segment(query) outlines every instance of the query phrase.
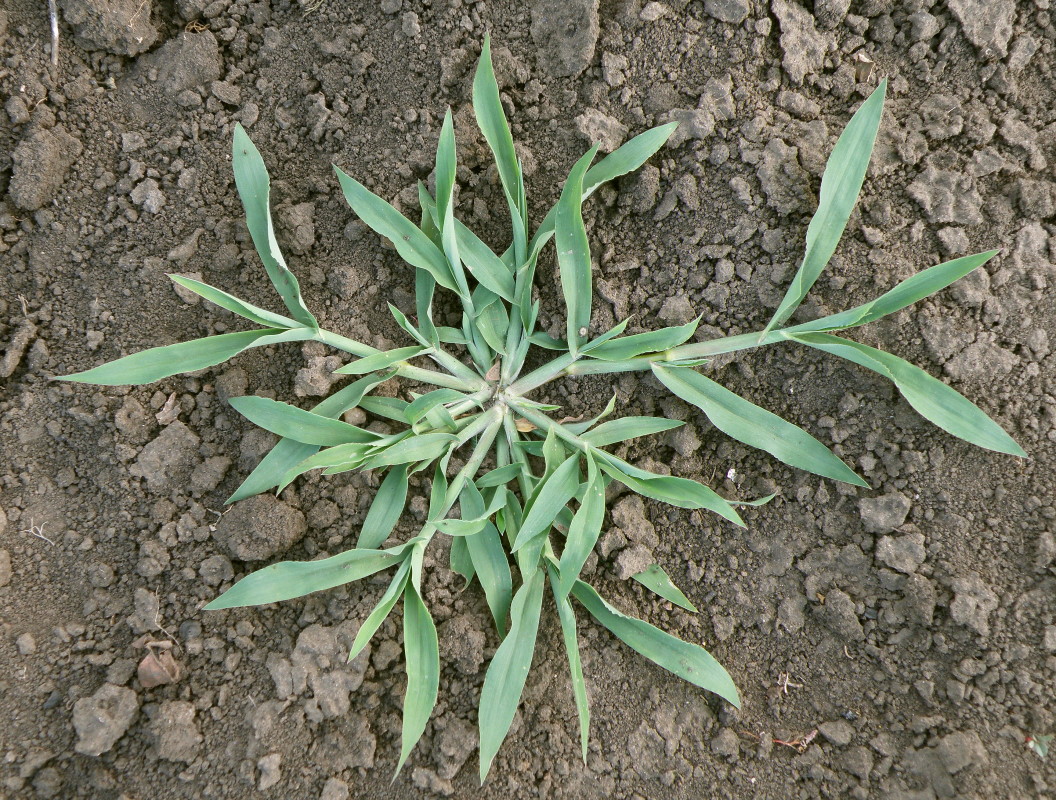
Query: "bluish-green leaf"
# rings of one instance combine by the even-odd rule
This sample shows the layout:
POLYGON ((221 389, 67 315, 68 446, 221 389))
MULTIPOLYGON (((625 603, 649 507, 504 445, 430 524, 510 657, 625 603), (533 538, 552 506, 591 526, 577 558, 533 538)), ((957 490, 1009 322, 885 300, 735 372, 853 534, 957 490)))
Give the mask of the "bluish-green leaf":
POLYGON ((309 328, 265 329, 223 334, 149 349, 116 360, 85 371, 64 376, 57 376, 56 380, 103 385, 137 385, 151 383, 176 374, 192 372, 214 366, 250 348, 286 342, 308 340, 315 337, 315 331, 309 328))
POLYGON ((497 650, 488 668, 481 692, 478 715, 479 729, 480 779, 483 784, 492 763, 508 732, 521 697, 534 652, 538 630, 544 582, 542 570, 534 570, 513 598, 510 631, 497 650))
POLYGON ((684 594, 672 581, 662 567, 654 563, 641 572, 631 576, 652 592, 666 600, 687 610, 696 613, 697 609, 684 594))
POLYGON ((410 559, 405 559, 393 578, 388 588, 370 614, 360 627, 352 645, 347 659, 350 663, 360 654, 389 614, 403 592, 410 574, 410 559))
MULTIPOLYGON (((281 439, 243 482, 233 495, 225 502, 229 504, 277 486, 290 469, 318 451, 318 446, 306 444, 289 439, 281 439)), ((348 385, 322 401, 311 409, 312 414, 336 419, 350 409, 357 406, 369 391, 392 376, 392 372, 369 375, 348 385)))
POLYGON ((428 610, 414 586, 408 583, 404 591, 404 642, 407 682, 403 713, 401 754, 396 769, 398 774, 411 752, 423 734, 435 706, 438 693, 440 669, 437 631, 428 610))
POLYGON ((621 361, 647 353, 662 352, 686 342, 693 336, 699 323, 699 318, 684 325, 665 328, 659 330, 612 339, 590 350, 590 357, 608 361, 621 361))
POLYGON ((505 636, 512 595, 512 575, 500 534, 493 524, 488 522, 480 532, 460 540, 465 542, 478 579, 485 593, 486 599, 500 637, 505 636))
POLYGON ((243 578, 220 596, 205 606, 205 610, 213 610, 260 605, 291 599, 361 579, 393 565, 404 558, 405 546, 382 551, 354 549, 319 561, 281 562, 262 568, 243 578))
POLYGON ((804 258, 791 284, 778 308, 764 330, 763 334, 782 324, 801 303, 828 263, 844 231, 863 184, 881 119, 887 84, 885 79, 858 109, 839 138, 826 164, 821 183, 818 207, 807 228, 804 258))
POLYGON ((475 481, 477 487, 481 489, 503 485, 519 477, 524 468, 520 463, 512 463, 490 471, 475 481))
POLYGON ((357 548, 377 548, 390 536, 406 504, 408 488, 407 465, 397 465, 390 470, 380 485, 361 528, 357 541, 357 548))
POLYGON ((740 708, 740 699, 736 687, 726 670, 703 648, 672 636, 639 619, 625 615, 610 605, 588 584, 578 580, 571 592, 594 618, 621 640, 637 652, 670 672, 699 687, 719 695, 736 707, 740 708))
POLYGON ((477 281, 492 292, 513 303, 515 289, 513 275, 503 262, 490 248, 462 223, 456 220, 455 225, 459 252, 466 267, 477 281))
POLYGON ((634 416, 621 418, 604 423, 582 434, 581 438, 596 447, 601 447, 624 441, 673 429, 684 425, 682 421, 648 416, 634 416))
POLYGON ((363 397, 360 407, 368 413, 395 421, 405 423, 405 415, 406 409, 409 404, 405 401, 394 397, 363 397))
POLYGON ((521 167, 516 155, 512 137, 502 106, 491 60, 490 37, 486 35, 473 83, 472 102, 478 125, 494 155, 496 165, 510 211, 513 232, 515 256, 518 263, 522 263, 526 257, 527 240, 526 221, 523 204, 524 189, 521 167))
POLYGON ((286 265, 274 233, 269 206, 270 182, 268 173, 260 154, 240 124, 236 122, 232 148, 232 164, 237 188, 245 211, 247 225, 257 251, 264 265, 270 280, 293 317, 301 324, 317 330, 319 326, 315 318, 304 304, 297 279, 286 265))
POLYGON ((431 460, 440 456, 449 449, 456 438, 453 434, 432 433, 409 437, 390 446, 376 455, 370 457, 364 465, 373 468, 383 466, 410 463, 431 460))
POLYGON ((458 291, 450 266, 445 256, 421 230, 383 199, 374 194, 335 166, 335 170, 347 202, 364 223, 380 235, 391 241, 401 257, 412 266, 428 271, 439 284, 452 291, 458 291))
POLYGON ((559 592, 557 572, 548 565, 548 573, 557 608, 570 670, 570 677, 580 725, 580 738, 582 756, 585 764, 587 759, 589 735, 590 713, 579 649, 575 613, 567 597, 567 592, 559 592))
POLYGON ((354 361, 334 371, 335 374, 351 374, 355 375, 364 374, 384 369, 428 352, 429 348, 424 346, 408 346, 374 354, 354 361))
POLYGON ((580 505, 569 526, 564 548, 559 562, 560 576, 558 598, 565 598, 578 578, 586 561, 598 540, 604 518, 605 508, 605 484, 591 457, 588 461, 588 483, 580 505))
POLYGON ((558 203, 555 224, 555 240, 562 290, 566 308, 566 336, 571 354, 577 353, 580 345, 585 342, 589 331, 592 302, 592 281, 589 245, 582 215, 582 178, 598 150, 597 144, 572 167, 558 203))
POLYGON ((730 503, 706 486, 688 479, 672 476, 657 475, 640 469, 604 451, 591 450, 600 468, 612 478, 640 494, 678 507, 692 509, 707 508, 741 527, 746 526, 730 503))
POLYGON ((579 453, 575 453, 560 464, 538 489, 535 497, 522 522, 513 550, 517 551, 532 539, 548 530, 556 517, 557 513, 576 493, 579 483, 579 453))
POLYGON ((980 409, 953 389, 917 367, 893 355, 838 336, 822 333, 789 334, 792 340, 844 358, 869 369, 892 381, 906 400, 917 412, 937 426, 957 437, 983 448, 1026 458, 1026 452, 996 423, 980 409))
POLYGON ((993 250, 959 258, 928 268, 901 282, 892 289, 874 300, 851 309, 787 328, 787 333, 824 332, 834 332, 866 324, 893 313, 936 293, 990 260, 1000 251, 993 250))
POLYGON ((826 477, 859 486, 868 487, 867 483, 857 475, 823 444, 801 428, 735 394, 719 384, 688 368, 669 368, 654 364, 653 371, 657 378, 677 396, 702 410, 717 428, 738 441, 767 452, 787 464, 826 477))
POLYGON ((330 446, 348 443, 369 443, 377 440, 379 435, 347 423, 295 407, 289 404, 258 396, 242 396, 229 399, 230 405, 237 411, 258 426, 285 438, 311 445, 330 446))
MULTIPOLYGON (((666 142, 677 126, 678 122, 671 122, 651 129, 630 139, 613 152, 603 158, 589 169, 583 179, 583 200, 589 197, 599 186, 613 179, 634 171, 644 164, 666 142)), ((528 251, 536 254, 553 234, 557 208, 556 204, 548 213, 534 235, 528 251)))
POLYGON ((266 327, 273 328, 290 328, 299 327, 298 323, 291 319, 258 307, 215 287, 192 278, 170 273, 168 277, 174 282, 218 306, 266 327))
POLYGON ((429 392, 414 399, 408 406, 405 413, 406 421, 410 424, 417 422, 426 416, 430 409, 442 404, 466 398, 465 394, 452 389, 441 388, 429 392))

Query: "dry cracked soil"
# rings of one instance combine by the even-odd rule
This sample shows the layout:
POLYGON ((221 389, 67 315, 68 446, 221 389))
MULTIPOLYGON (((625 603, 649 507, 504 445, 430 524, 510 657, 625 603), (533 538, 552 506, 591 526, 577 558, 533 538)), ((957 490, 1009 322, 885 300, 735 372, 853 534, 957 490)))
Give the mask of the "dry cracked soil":
MULTIPOLYGON (((9 0, 0 7, 0 688, 0 795, 12 798, 777 798, 1054 798, 1054 763, 1028 748, 1028 739, 1056 733, 1056 505, 1054 501, 1056 282, 1056 32, 1050 0, 410 0, 58 0, 58 66, 54 66, 46 2, 9 0), (728 386, 808 428, 862 473, 873 488, 859 490, 795 471, 727 438, 644 376, 567 380, 548 394, 571 415, 598 411, 614 392, 622 411, 684 419, 684 429, 626 447, 627 459, 705 481, 727 496, 778 495, 768 506, 748 510, 746 532, 706 515, 616 496, 588 572, 618 606, 711 649, 743 690, 740 712, 651 666, 584 618, 580 624, 593 718, 589 756, 583 764, 556 615, 547 607, 535 663, 511 734, 483 788, 476 781, 476 701, 496 640, 479 590, 460 591, 441 545, 429 555, 425 594, 441 631, 441 699, 420 745, 393 784, 404 678, 398 614, 351 665, 345 648, 383 589, 385 576, 274 607, 207 614, 201 606, 241 576, 274 559, 310 559, 349 547, 377 483, 369 476, 305 477, 280 496, 222 505, 273 441, 231 410, 228 398, 254 392, 306 404, 330 391, 340 359, 312 344, 252 351, 216 368, 134 389, 66 385, 49 379, 147 347, 237 329, 235 317, 173 289, 165 273, 191 274, 262 304, 274 305, 265 275, 248 239, 230 170, 231 130, 241 121, 271 166, 277 232, 312 307, 328 327, 382 347, 406 344, 384 303, 412 307, 410 270, 348 211, 330 169, 335 163, 411 213, 416 179, 428 180, 443 111, 453 109, 461 158, 459 214, 496 246, 508 235, 495 172, 471 116, 472 67, 490 31, 499 82, 527 177, 532 219, 541 220, 573 161, 595 140, 606 150, 664 120, 684 123, 643 169, 598 192, 585 209, 595 261, 595 329, 632 315, 631 332, 703 317, 697 339, 761 328, 796 269, 826 156, 856 106, 885 77, 891 86, 872 166, 845 238, 800 318, 861 303, 917 270, 959 254, 1000 247, 1001 255, 954 287, 855 335, 921 365, 979 403, 1030 452, 1026 461, 975 449, 925 423, 875 375, 787 345, 746 353, 711 366, 728 386), (701 610, 692 616, 620 578, 658 561, 701 610)), ((552 251, 538 272, 544 330, 564 330, 552 251)), ((398 532, 406 536, 425 505, 415 501, 398 532)))

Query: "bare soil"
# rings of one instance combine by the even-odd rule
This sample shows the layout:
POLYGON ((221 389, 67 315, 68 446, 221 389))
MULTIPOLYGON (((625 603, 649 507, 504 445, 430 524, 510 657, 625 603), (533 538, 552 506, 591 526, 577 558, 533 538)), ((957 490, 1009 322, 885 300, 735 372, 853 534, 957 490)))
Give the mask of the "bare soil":
MULTIPOLYGON (((1054 765, 1028 749, 1026 739, 1056 732, 1056 507, 1054 501, 1056 261, 1056 54, 1049 0, 600 0, 383 0, 379 3, 224 0, 60 0, 58 68, 52 67, 46 3, 10 0, 0 17, 0 545, 0 795, 13 798, 703 798, 1044 798, 1056 793, 1054 765), (244 226, 229 166, 232 126, 241 120, 270 165, 280 238, 312 308, 327 327, 380 346, 405 344, 384 303, 411 308, 412 270, 352 216, 330 170, 334 163, 413 214, 415 180, 428 180, 442 113, 454 109, 461 160, 459 214, 494 245, 505 245, 504 201, 469 104, 472 70, 486 31, 527 176, 533 220, 543 218, 573 161, 597 139, 607 148, 669 118, 685 124, 643 170, 599 192, 585 207, 596 265, 596 328, 633 314, 633 332, 704 316, 698 339, 761 328, 794 272, 827 153, 859 102, 885 77, 891 88, 873 164, 843 244, 801 315, 834 311, 875 296, 914 271, 962 253, 1000 247, 1001 255, 951 289, 857 335, 944 378, 1002 423, 1032 456, 1026 461, 975 449, 928 425, 874 374, 787 346, 752 352, 714 366, 727 386, 810 429, 870 480, 869 492, 804 475, 732 442, 645 376, 565 381, 548 394, 571 414, 597 412, 615 391, 622 411, 684 418, 686 429, 629 447, 625 457, 705 481, 728 496, 779 495, 738 530, 708 515, 616 498, 591 575, 619 607, 710 648, 742 688, 741 712, 653 667, 583 618, 580 625, 593 714, 589 760, 583 765, 560 633, 550 608, 515 726, 483 789, 476 782, 476 702, 495 637, 478 590, 460 591, 443 551, 432 552, 425 591, 442 638, 441 700, 422 742, 393 784, 404 677, 398 615, 351 666, 341 653, 385 585, 374 580, 271 608, 205 614, 206 601, 267 560, 313 558, 349 547, 374 490, 369 477, 304 478, 276 500, 223 513, 223 503, 272 442, 227 406, 228 397, 255 392, 306 404, 331 386, 329 353, 308 344, 253 351, 224 366, 134 389, 73 386, 48 380, 146 347, 239 328, 232 315, 175 293, 165 273, 193 274, 265 306, 275 303, 244 226), (702 611, 693 616, 616 577, 642 551, 660 563, 702 611)), ((563 329, 552 255, 538 272, 545 330, 563 329)))

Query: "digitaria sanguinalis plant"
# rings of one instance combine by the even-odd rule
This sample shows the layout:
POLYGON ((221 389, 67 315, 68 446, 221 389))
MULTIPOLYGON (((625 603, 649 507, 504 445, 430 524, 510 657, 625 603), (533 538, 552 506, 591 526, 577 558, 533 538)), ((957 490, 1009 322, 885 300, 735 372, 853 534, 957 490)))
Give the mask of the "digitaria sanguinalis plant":
MULTIPOLYGON (((500 99, 486 39, 472 88, 475 118, 494 156, 512 221, 512 245, 498 256, 454 216, 456 157, 451 113, 445 116, 436 156, 435 197, 420 183, 421 223, 416 225, 338 168, 337 175, 350 208, 415 270, 415 316, 389 305, 409 344, 386 352, 322 328, 302 300, 297 279, 283 261, 269 215, 269 176, 258 151, 240 126, 234 131, 233 168, 253 243, 290 316, 264 310, 198 280, 172 275, 175 283, 262 327, 151 349, 63 379, 105 385, 142 384, 219 364, 249 348, 284 342, 317 340, 355 357, 337 373, 362 376, 309 410, 262 397, 235 397, 230 403, 246 418, 282 438, 228 501, 283 488, 308 471, 374 470, 382 479, 353 549, 318 561, 274 563, 240 580, 205 608, 222 609, 285 601, 392 569, 392 582, 358 632, 348 658, 358 655, 401 599, 407 674, 399 771, 424 731, 437 699, 440 671, 437 632, 421 591, 424 552, 437 535, 451 537, 450 562, 453 572, 482 587, 501 642, 487 670, 479 702, 480 776, 483 782, 514 718, 532 661, 545 591, 553 596, 564 638, 585 759, 590 719, 572 600, 617 637, 660 666, 738 706, 739 697, 731 677, 706 650, 618 611, 579 576, 604 524, 606 486, 614 481, 643 496, 688 509, 707 509, 743 527, 736 505, 697 481, 642 470, 605 449, 615 443, 672 429, 683 423, 651 416, 607 420, 615 401, 589 422, 560 422, 548 413, 557 409, 530 398, 533 391, 563 376, 648 371, 673 394, 697 408, 723 433, 793 466, 833 480, 867 485, 827 447, 801 428, 741 398, 701 372, 713 356, 789 341, 842 357, 891 380, 915 411, 954 436, 990 450, 1024 457, 1022 449, 980 409, 951 388, 900 358, 839 335, 927 298, 991 259, 996 251, 962 257, 919 272, 871 302, 823 318, 785 326, 832 256, 861 188, 882 114, 884 83, 856 111, 831 153, 821 182, 819 206, 807 229, 803 262, 770 322, 758 332, 693 343, 697 323, 625 336, 628 319, 605 332, 591 330, 592 291, 591 258, 580 206, 601 184, 637 169, 667 141, 674 123, 643 132, 595 164, 596 145, 573 166, 557 203, 532 233, 522 174, 500 99), (532 298, 537 259, 553 238, 567 320, 564 341, 536 330, 540 302, 532 298), (415 536, 385 548, 407 503, 409 475, 431 470, 427 520, 415 536), (460 329, 433 324, 432 308, 437 287, 454 293, 463 310, 460 329), (371 395, 372 389, 397 376, 432 389, 408 394, 409 400, 371 395), (387 421, 388 433, 357 427, 339 419, 354 406, 387 421), (557 353, 550 361, 522 375, 532 344, 557 353)), ((693 609, 658 565, 635 577, 660 597, 693 609)))

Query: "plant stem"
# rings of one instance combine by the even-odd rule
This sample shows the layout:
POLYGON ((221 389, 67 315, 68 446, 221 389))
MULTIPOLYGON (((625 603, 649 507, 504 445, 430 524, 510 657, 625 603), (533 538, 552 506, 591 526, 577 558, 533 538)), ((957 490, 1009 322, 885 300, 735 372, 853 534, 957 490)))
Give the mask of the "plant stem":
MULTIPOLYGON (((405 362, 398 364, 398 375, 405 378, 445 388, 468 392, 478 391, 487 388, 487 383, 478 375, 449 354, 441 350, 436 350, 431 355, 439 364, 450 371, 450 375, 425 368, 413 366, 405 362)), ((316 340, 335 348, 361 358, 376 354, 382 351, 370 346, 321 328, 316 335, 316 340)))

